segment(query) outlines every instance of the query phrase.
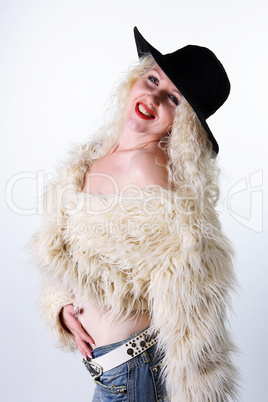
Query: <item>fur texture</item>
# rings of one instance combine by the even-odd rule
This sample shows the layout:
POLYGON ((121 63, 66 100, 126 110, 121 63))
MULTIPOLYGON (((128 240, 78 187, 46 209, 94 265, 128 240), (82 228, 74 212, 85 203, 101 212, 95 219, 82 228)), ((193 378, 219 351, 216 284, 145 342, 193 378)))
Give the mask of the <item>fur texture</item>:
POLYGON ((95 300, 103 310, 108 310, 116 317, 129 314, 134 311, 138 314, 148 310, 152 320, 152 329, 158 332, 159 348, 165 351, 163 373, 172 402, 212 402, 236 400, 236 371, 231 359, 233 346, 225 326, 226 318, 226 309, 230 301, 229 293, 235 283, 232 265, 232 250, 228 241, 223 235, 216 211, 212 208, 202 213, 185 212, 185 199, 181 199, 175 191, 169 191, 155 185, 149 186, 144 190, 124 194, 92 195, 81 193, 83 178, 92 158, 92 148, 87 144, 75 151, 67 165, 63 167, 59 178, 45 195, 46 218, 42 227, 32 238, 31 247, 43 277, 43 290, 41 294, 42 309, 48 323, 63 347, 70 350, 75 348, 73 338, 60 324, 59 311, 66 304, 75 302, 73 294, 95 300))

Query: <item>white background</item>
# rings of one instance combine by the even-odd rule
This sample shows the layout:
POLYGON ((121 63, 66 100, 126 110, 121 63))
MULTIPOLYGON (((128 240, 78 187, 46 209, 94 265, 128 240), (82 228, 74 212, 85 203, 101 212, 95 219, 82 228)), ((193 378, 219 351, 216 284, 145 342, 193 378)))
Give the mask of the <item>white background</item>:
POLYGON ((38 293, 37 274, 27 261, 28 257, 24 247, 30 235, 40 226, 41 218, 35 211, 38 190, 35 178, 37 171, 45 174, 53 172, 58 161, 65 157, 72 142, 85 141, 102 121, 105 102, 119 78, 137 58, 132 27, 137 26, 146 39, 163 53, 171 52, 189 43, 207 46, 213 50, 225 66, 232 84, 231 95, 225 105, 208 121, 220 145, 219 163, 222 169, 222 195, 219 210, 225 231, 232 241, 236 251, 235 267, 241 289, 233 299, 235 313, 230 319, 233 334, 240 351, 237 361, 242 377, 242 402, 267 402, 268 386, 267 376, 268 372, 267 267, 267 173, 268 169, 267 146, 268 74, 267 47, 268 29, 266 0, 202 0, 141 0, 130 1, 110 0, 0 0, 0 87, 1 177, 1 302, 0 399, 4 402, 57 402, 90 401, 93 389, 92 383, 78 355, 66 354, 56 349, 41 320, 35 303, 38 293), (8 197, 5 202, 5 188, 8 197))

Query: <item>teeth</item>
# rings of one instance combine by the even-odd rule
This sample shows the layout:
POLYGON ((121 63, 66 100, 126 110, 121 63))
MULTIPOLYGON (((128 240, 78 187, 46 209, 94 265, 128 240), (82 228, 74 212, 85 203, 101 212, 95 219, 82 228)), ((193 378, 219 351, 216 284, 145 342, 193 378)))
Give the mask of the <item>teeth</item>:
POLYGON ((140 112, 149 117, 153 117, 152 114, 151 114, 140 104, 138 104, 138 109, 139 107, 140 112))

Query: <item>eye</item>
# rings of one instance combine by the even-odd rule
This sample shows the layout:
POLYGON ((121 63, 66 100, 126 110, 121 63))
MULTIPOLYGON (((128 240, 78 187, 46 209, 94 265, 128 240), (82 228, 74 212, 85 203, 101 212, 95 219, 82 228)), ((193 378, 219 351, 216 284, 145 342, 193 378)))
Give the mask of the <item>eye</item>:
POLYGON ((158 85, 158 79, 157 78, 153 76, 150 76, 147 78, 155 84, 158 85))
POLYGON ((179 105, 179 101, 178 101, 177 97, 173 96, 175 95, 170 94, 168 95, 169 97, 175 104, 177 107, 179 105))

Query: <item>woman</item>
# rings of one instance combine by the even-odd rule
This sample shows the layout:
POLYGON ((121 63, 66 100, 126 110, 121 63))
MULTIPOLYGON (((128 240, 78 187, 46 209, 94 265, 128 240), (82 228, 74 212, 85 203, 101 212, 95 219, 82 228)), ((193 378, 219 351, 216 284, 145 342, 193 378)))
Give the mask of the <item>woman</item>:
POLYGON ((236 399, 235 385, 236 371, 231 361, 232 345, 225 327, 226 306, 229 302, 229 292, 234 285, 231 247, 222 232, 215 208, 219 196, 216 161, 218 144, 205 120, 222 105, 229 95, 230 85, 226 72, 217 58, 210 50, 196 46, 188 46, 168 55, 163 55, 150 45, 135 27, 134 32, 140 63, 118 89, 116 113, 111 125, 102 130, 98 139, 75 149, 69 162, 62 168, 59 179, 48 191, 45 198, 47 217, 42 228, 33 238, 32 247, 42 268, 43 286, 41 297, 42 310, 51 328, 59 339, 61 346, 70 349, 78 348, 84 357, 84 362, 97 385, 93 401, 119 400, 126 401, 225 401, 229 398, 236 399))

